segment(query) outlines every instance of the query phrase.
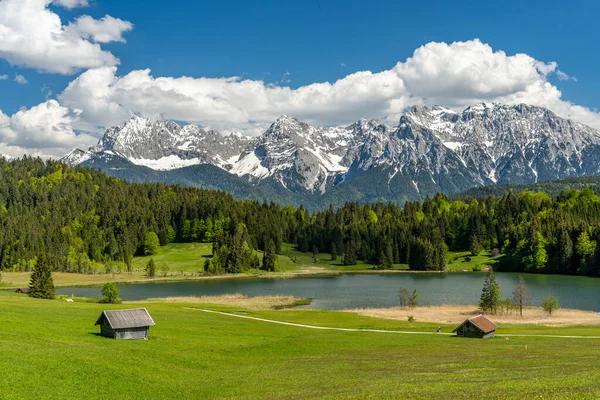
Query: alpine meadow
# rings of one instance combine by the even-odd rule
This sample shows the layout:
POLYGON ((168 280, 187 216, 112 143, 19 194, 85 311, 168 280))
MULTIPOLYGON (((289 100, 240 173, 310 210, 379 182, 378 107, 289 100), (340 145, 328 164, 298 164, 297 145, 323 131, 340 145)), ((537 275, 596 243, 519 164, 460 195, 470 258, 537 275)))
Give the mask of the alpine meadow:
POLYGON ((598 2, 506 1, 501 4, 471 1, 397 2, 385 0, 217 1, 126 2, 115 0, 0 0, 0 399, 151 399, 600 399, 600 114, 597 39, 598 2))

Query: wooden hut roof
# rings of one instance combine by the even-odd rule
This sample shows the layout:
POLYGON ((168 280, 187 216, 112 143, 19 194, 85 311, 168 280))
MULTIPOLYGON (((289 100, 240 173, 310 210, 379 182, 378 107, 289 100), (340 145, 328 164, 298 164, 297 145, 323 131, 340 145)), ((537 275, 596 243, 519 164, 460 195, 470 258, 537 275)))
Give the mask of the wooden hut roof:
POLYGON ((452 332, 456 331, 466 323, 469 322, 473 323, 476 326, 485 334, 495 331, 497 329, 497 325, 484 316, 480 315, 470 318, 465 321, 452 332))
POLYGON ((144 327, 156 325, 148 312, 145 308, 137 308, 139 309, 117 310, 104 310, 94 325, 101 325, 105 317, 112 329, 122 329, 144 327))
POLYGON ((26 294, 29 293, 30 289, 29 287, 25 288, 19 288, 15 291, 18 293, 22 293, 26 294))

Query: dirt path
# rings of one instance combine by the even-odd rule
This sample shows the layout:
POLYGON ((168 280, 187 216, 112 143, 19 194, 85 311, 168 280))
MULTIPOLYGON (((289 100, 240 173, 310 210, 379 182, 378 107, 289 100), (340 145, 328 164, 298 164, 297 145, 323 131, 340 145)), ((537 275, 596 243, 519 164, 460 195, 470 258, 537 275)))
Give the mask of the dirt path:
MULTIPOLYGON (((454 335, 451 333, 425 332, 411 331, 381 330, 373 329, 347 328, 341 328, 318 326, 279 321, 242 315, 210 310, 195 308, 183 307, 183 309, 203 312, 223 315, 226 316, 252 320, 282 325, 305 328, 309 329, 338 331, 351 332, 368 332, 383 333, 406 334, 431 335, 454 335)), ((516 334, 506 334, 498 336, 505 337, 539 337, 558 338, 581 339, 600 339, 600 336, 584 336, 562 335, 517 334, 516 334)))

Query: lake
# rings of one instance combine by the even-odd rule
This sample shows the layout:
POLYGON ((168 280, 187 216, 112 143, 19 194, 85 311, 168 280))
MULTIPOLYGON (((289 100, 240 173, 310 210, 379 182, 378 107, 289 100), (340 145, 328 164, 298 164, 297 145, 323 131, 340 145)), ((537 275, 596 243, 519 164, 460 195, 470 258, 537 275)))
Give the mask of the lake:
MULTIPOLYGON (((313 298, 312 304, 305 307, 335 310, 357 308, 390 307, 399 305, 396 297, 399 287, 405 287, 410 291, 418 289, 420 305, 461 304, 477 304, 486 273, 403 273, 401 274, 366 274, 308 277, 289 279, 232 279, 119 285, 120 297, 126 300, 140 300, 159 297, 216 295, 240 293, 249 296, 276 295, 288 295, 313 298)), ((511 297, 520 275, 524 277, 532 295, 532 305, 539 306, 543 298, 550 292, 559 299, 561 307, 600 311, 600 279, 595 278, 552 275, 533 275, 509 273, 496 273, 497 280, 502 289, 502 298, 511 297)), ((72 294, 85 297, 101 297, 101 288, 75 287, 58 289, 57 294, 72 294)))

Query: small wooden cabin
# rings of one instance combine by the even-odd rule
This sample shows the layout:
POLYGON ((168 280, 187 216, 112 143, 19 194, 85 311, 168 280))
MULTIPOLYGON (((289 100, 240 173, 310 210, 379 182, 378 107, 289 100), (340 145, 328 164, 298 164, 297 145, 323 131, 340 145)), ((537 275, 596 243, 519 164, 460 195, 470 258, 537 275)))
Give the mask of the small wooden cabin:
POLYGON ((148 339, 149 333, 149 327, 156 325, 146 309, 144 308, 120 310, 111 310, 103 311, 95 324, 100 326, 102 336, 117 339, 148 339))
POLYGON ((463 337, 482 338, 489 338, 494 337, 497 326, 491 321, 483 315, 478 315, 478 316, 470 318, 464 321, 461 325, 456 328, 453 332, 456 332, 457 336, 463 337))
POLYGON ((19 293, 28 294, 30 292, 30 288, 26 287, 28 288, 19 288, 14 292, 19 293))

